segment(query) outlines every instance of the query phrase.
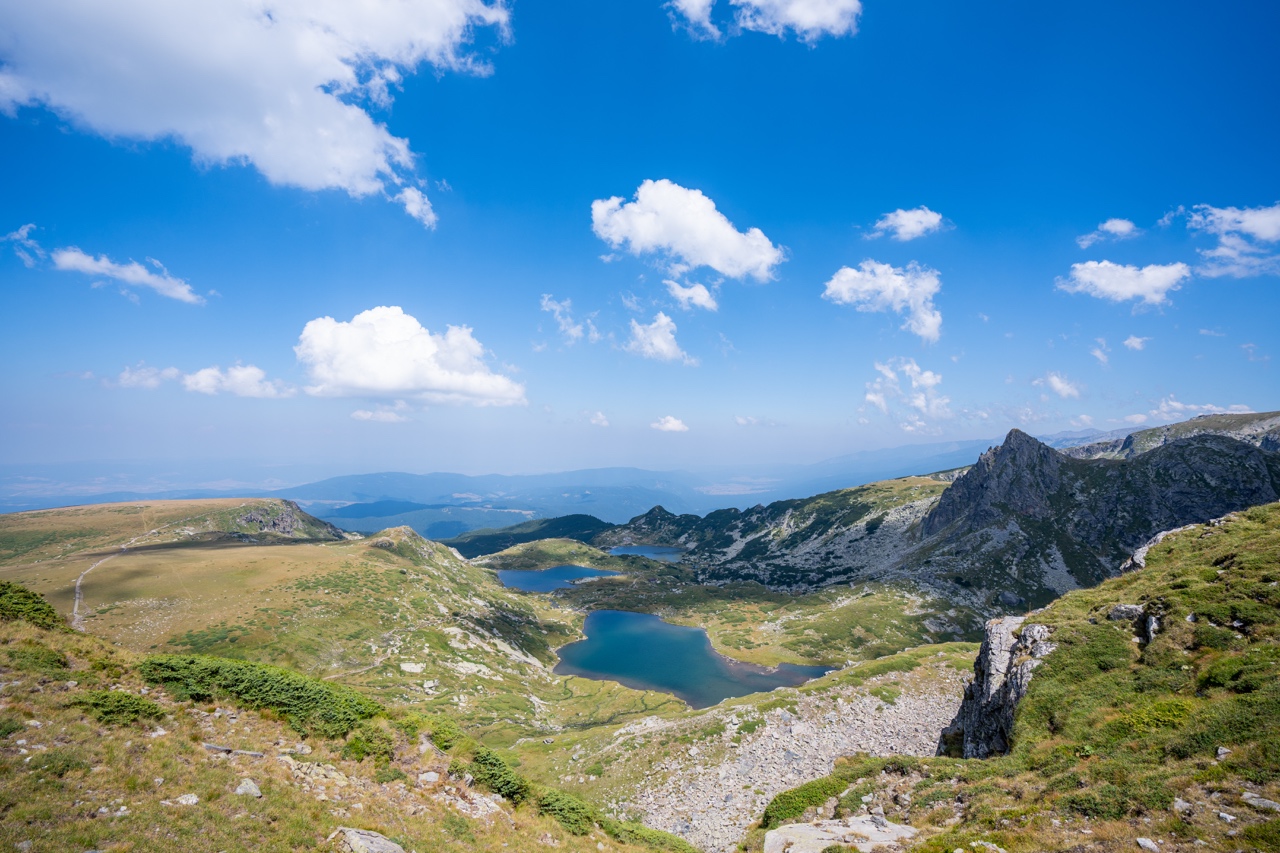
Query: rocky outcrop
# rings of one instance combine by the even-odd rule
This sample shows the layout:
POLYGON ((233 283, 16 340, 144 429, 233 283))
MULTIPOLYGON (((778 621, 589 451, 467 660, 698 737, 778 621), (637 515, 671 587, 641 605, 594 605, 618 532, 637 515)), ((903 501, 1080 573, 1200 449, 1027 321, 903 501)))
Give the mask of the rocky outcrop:
POLYGON ((340 827, 328 837, 333 845, 333 849, 342 853, 405 853, 404 848, 379 833, 373 831, 346 827, 340 827))
POLYGON ((1050 629, 1043 625, 1025 623, 1026 617, 1007 617, 988 621, 984 640, 974 666, 974 680, 967 686, 960 709, 950 726, 943 731, 938 747, 938 755, 957 754, 965 758, 985 758, 1006 753, 1011 745, 1014 714, 1017 704, 1026 693, 1034 670, 1057 646, 1049 641, 1050 629))
POLYGON ((1066 455, 1081 459, 1108 458, 1129 459, 1174 441, 1196 435, 1210 434, 1224 436, 1248 443, 1270 452, 1280 451, 1280 412, 1202 415, 1187 421, 1133 432, 1123 437, 1110 437, 1087 444, 1064 449, 1066 455))
POLYGON ((306 513, 293 501, 280 500, 267 502, 256 506, 235 518, 236 530, 294 538, 343 539, 339 529, 306 513))
POLYGON ((872 853, 877 850, 896 849, 899 843, 909 841, 919 831, 911 827, 887 821, 883 816, 869 815, 817 821, 809 823, 784 825, 766 833, 762 853, 820 853, 832 846, 855 849, 861 853, 872 853))
POLYGON ((1003 444, 989 451, 942 495, 920 525, 921 543, 904 563, 989 590, 1009 590, 1039 605, 1077 586, 1091 586, 1113 575, 1132 552, 1158 532, 1211 519, 1244 508, 1274 501, 1280 493, 1280 455, 1231 438, 1206 434, 1174 441, 1129 460, 1072 459, 1013 429, 1003 444))

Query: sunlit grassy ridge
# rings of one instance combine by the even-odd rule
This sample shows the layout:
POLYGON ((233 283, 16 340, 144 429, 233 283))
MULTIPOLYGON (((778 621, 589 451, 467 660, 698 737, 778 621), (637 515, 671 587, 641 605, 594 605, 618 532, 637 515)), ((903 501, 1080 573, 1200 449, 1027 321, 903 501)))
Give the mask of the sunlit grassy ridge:
POLYGON ((1220 849, 1237 849, 1243 842, 1265 851, 1280 849, 1280 819, 1241 800, 1242 790, 1280 800, 1280 523, 1280 503, 1240 512, 1219 526, 1199 526, 1169 538, 1149 552, 1146 568, 1068 595, 1028 619, 1051 627, 1057 648, 1037 670, 1016 715, 1012 753, 990 760, 847 758, 834 775, 777 798, 764 817, 766 827, 797 818, 808 808, 836 795, 849 812, 862 806, 861 796, 876 790, 887 810, 927 831, 919 850, 949 851, 981 839, 1018 851, 1073 849, 1087 828, 1102 849, 1131 849, 1136 836, 1158 836, 1183 843, 1199 838, 1220 849), (1162 627, 1150 644, 1136 643, 1134 625, 1106 618, 1116 603, 1140 604, 1159 616, 1162 627), (906 807, 885 797, 897 789, 911 794, 906 807), (1175 797, 1190 803, 1190 811, 1174 810, 1175 797))
POLYGON ((615 850, 657 849, 692 853, 680 839, 611 819, 571 795, 525 780, 498 755, 463 736, 451 718, 385 707, 353 690, 271 666, 202 656, 136 656, 91 637, 6 616, 0 623, 0 836, 6 850, 23 843, 36 852, 91 848, 286 851, 314 849, 340 824, 373 829, 417 850, 529 851, 553 843, 575 851, 597 850, 602 840, 615 850), (505 814, 469 820, 447 801, 476 797, 446 775, 451 759, 421 746, 427 736, 453 753, 458 775, 471 770, 481 786, 506 796, 505 814), (312 735, 310 754, 293 759, 324 769, 330 787, 314 787, 278 757, 298 739, 298 731, 312 735), (245 777, 256 781, 264 795, 260 798, 233 793, 245 777), (444 781, 413 785, 419 772, 438 772, 444 781))

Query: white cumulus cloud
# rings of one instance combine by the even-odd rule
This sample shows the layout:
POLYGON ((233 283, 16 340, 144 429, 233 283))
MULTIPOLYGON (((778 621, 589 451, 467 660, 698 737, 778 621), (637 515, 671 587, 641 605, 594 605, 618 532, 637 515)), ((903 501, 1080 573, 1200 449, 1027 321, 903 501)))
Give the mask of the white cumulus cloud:
POLYGON ((875 362, 874 366, 879 376, 866 384, 864 401, 897 420, 900 428, 909 432, 932 431, 931 421, 949 419, 954 415, 949 407, 950 398, 941 394, 939 388, 942 382, 941 374, 921 368, 914 359, 898 357, 884 362, 875 362))
POLYGON ((663 312, 658 312, 650 324, 641 324, 634 319, 630 321, 631 337, 623 349, 646 358, 663 361, 681 360, 690 365, 696 365, 697 361, 682 350, 675 339, 677 327, 673 320, 663 312))
POLYGON ((613 248, 625 248, 635 255, 658 253, 669 259, 669 268, 674 276, 703 265, 726 276, 739 279, 749 276, 761 281, 772 279, 774 269, 785 257, 783 250, 775 246, 758 227, 741 232, 717 209, 715 203, 699 190, 685 188, 665 179, 644 181, 630 202, 618 196, 592 202, 593 232, 613 248))
POLYGON ((1080 398, 1080 387, 1057 372, 1048 372, 1045 377, 1034 380, 1032 384, 1038 386, 1047 387, 1054 393, 1062 398, 1080 398))
POLYGON ((721 30, 711 21, 711 12, 716 0, 671 0, 668 7, 678 18, 682 18, 689 31, 696 36, 704 38, 717 39, 721 38, 721 30))
POLYGON ((1118 218, 1112 218, 1103 222, 1091 233, 1078 237, 1076 241, 1080 248, 1085 249, 1102 240, 1111 239, 1117 240, 1130 238, 1136 236, 1141 232, 1131 220, 1118 218))
POLYGON ((940 289, 940 278, 938 272, 913 262, 905 268, 897 268, 871 260, 864 260, 857 269, 842 267, 826 284, 823 297, 838 304, 854 305, 858 311, 870 312, 891 311, 906 315, 907 319, 902 327, 929 342, 936 342, 940 336, 942 316, 931 301, 940 289))
POLYGON ((943 222, 942 215, 922 205, 921 207, 909 210, 899 209, 883 215, 874 225, 868 238, 875 238, 889 234, 895 240, 904 242, 916 239, 941 229, 943 222))
POLYGON ((649 426, 653 429, 666 432, 686 432, 690 429, 681 420, 669 415, 661 418, 649 426))
POLYGON ((441 334, 431 332, 397 306, 378 306, 356 315, 351 321, 338 321, 326 316, 307 322, 294 349, 299 361, 306 366, 312 383, 305 391, 314 396, 417 398, 427 402, 482 405, 513 405, 525 403, 524 387, 507 377, 493 372, 484 360, 485 350, 467 326, 450 326, 441 334))
POLYGON ((1205 261, 1196 272, 1210 277, 1227 276, 1239 277, 1280 274, 1280 254, 1276 245, 1280 240, 1280 202, 1270 207, 1246 208, 1219 208, 1208 205, 1196 205, 1188 221, 1188 228, 1217 236, 1218 244, 1212 249, 1202 250, 1201 254, 1205 261))
POLYGON ((669 293, 679 304, 682 309, 688 310, 692 307, 699 307, 714 312, 718 310, 718 305, 713 295, 707 287, 701 283, 685 286, 673 280, 665 280, 665 284, 669 293))
POLYGON ((338 189, 357 197, 379 192, 400 202, 409 214, 430 227, 436 218, 417 184, 415 161, 407 140, 393 135, 369 111, 390 107, 392 89, 424 63, 438 69, 488 74, 489 68, 465 50, 479 29, 491 28, 505 38, 510 14, 504 3, 469 0, 335 2, 228 0, 197 2, 142 0, 96 3, 77 0, 0 3, 0 111, 12 113, 19 106, 44 105, 78 127, 111 139, 172 140, 190 148, 200 164, 251 164, 272 183, 311 190, 338 189))
POLYGON ((153 390, 165 382, 178 379, 181 374, 177 368, 173 367, 161 369, 140 363, 135 367, 126 366, 117 378, 116 383, 121 388, 138 388, 153 390))
POLYGON ((1151 341, 1151 337, 1141 337, 1134 335, 1130 335, 1123 343, 1126 348, 1137 351, 1143 350, 1147 342, 1151 341))
POLYGON ((236 396, 260 398, 275 398, 293 396, 294 390, 278 380, 267 380, 263 370, 253 365, 236 365, 224 371, 218 366, 208 367, 182 377, 183 386, 189 391, 209 395, 228 393, 236 396))
POLYGON ((1073 293, 1081 293, 1118 302, 1139 298, 1146 304, 1157 305, 1167 302, 1167 293, 1179 289, 1182 282, 1191 276, 1191 271, 1187 264, 1180 262, 1162 265, 1154 264, 1141 268, 1131 265, 1123 265, 1103 260, 1073 264, 1068 279, 1058 279, 1057 288, 1073 293))
POLYGON ((124 264, 116 263, 104 255, 93 257, 74 247, 55 250, 51 255, 56 270, 73 271, 112 279, 126 286, 150 288, 161 295, 192 304, 203 304, 205 300, 193 291, 188 283, 169 274, 161 263, 153 259, 147 259, 153 268, 152 270, 135 261, 124 264))

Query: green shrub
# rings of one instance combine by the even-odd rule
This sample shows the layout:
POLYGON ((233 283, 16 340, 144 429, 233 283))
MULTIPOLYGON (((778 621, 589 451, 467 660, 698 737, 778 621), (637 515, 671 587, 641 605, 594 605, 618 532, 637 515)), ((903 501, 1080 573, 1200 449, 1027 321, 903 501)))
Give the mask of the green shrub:
POLYGON ((595 821, 593 809, 580 799, 570 794, 554 789, 546 789, 537 798, 537 809, 540 814, 552 817, 567 831, 574 835, 585 835, 591 831, 595 821))
POLYGON ((630 822, 619 821, 600 815, 598 822, 604 832, 616 841, 626 844, 643 845, 670 853, 701 853, 696 848, 677 836, 630 822))
POLYGON ((14 733, 23 730, 25 727, 22 721, 16 717, 8 716, 4 716, 0 718, 0 738, 5 738, 14 733))
POLYGON ((63 620, 52 606, 41 596, 18 584, 0 580, 0 621, 25 621, 41 628, 50 629, 64 626, 63 620))
POLYGON ((474 780, 492 791, 518 804, 529 798, 531 791, 530 783, 519 775, 496 753, 484 747, 479 747, 469 769, 474 780))
POLYGON ((69 703, 71 707, 81 708, 100 722, 109 725, 123 725, 132 724, 144 719, 161 719, 165 714, 164 709, 152 700, 124 691, 99 690, 88 692, 69 703))
POLYGON ((781 793, 774 797, 765 810, 761 820, 762 826, 767 829, 773 829, 790 819, 798 817, 811 807, 820 806, 832 797, 838 797, 848 785, 842 773, 819 779, 781 793))
POLYGON ((1094 819, 1117 820, 1124 818, 1129 812, 1129 803, 1120 788, 1111 784, 1104 784, 1090 791, 1065 795, 1059 799, 1058 804, 1069 811, 1094 819))
POLYGON ((379 768, 374 775, 374 781, 380 784, 385 784, 393 782, 406 780, 409 777, 403 771, 397 768, 379 768))
POLYGON ((314 679, 286 669, 265 664, 199 655, 158 655, 147 658, 139 664, 138 671, 148 682, 164 685, 176 698, 206 701, 218 696, 228 696, 251 708, 268 708, 283 715, 294 729, 303 734, 334 738, 346 735, 362 720, 375 716, 383 710, 377 702, 348 687, 314 679))
POLYGON ((461 729, 455 721, 446 717, 439 717, 430 721, 429 732, 431 740, 440 750, 449 751, 463 736, 461 729))
POLYGON ((52 676, 61 676, 69 669, 69 662, 65 655, 58 651, 34 642, 25 642, 5 651, 10 664, 19 670, 52 676))
POLYGON ((371 755, 377 763, 388 763, 394 756, 394 739, 390 732, 371 721, 365 720, 356 725, 350 734, 341 754, 344 759, 360 762, 371 755))

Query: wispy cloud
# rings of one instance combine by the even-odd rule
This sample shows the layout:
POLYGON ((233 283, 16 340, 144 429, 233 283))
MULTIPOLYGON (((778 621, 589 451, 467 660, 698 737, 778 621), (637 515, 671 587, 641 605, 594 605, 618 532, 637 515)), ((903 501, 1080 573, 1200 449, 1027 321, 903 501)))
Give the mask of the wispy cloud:
POLYGON ((902 327, 929 342, 939 341, 943 315, 934 306, 933 299, 940 289, 940 278, 938 272, 913 262, 903 269, 871 260, 864 260, 857 269, 843 267, 827 282, 822 297, 836 303, 855 306, 858 311, 867 312, 891 311, 906 315, 906 321, 902 327))
POLYGON ((1096 243, 1106 240, 1119 240, 1128 239, 1136 236, 1142 232, 1132 221, 1126 219, 1112 218, 1103 222, 1091 233, 1078 237, 1076 241, 1081 249, 1086 249, 1096 243))
POLYGON ((650 324, 642 324, 634 320, 630 320, 631 337, 624 349, 645 358, 662 361, 674 361, 679 360, 690 366, 697 365, 697 361, 682 350, 676 340, 677 327, 673 320, 663 312, 658 312, 650 324))
POLYGON ((82 273, 111 279, 129 287, 146 287, 163 296, 191 304, 204 304, 204 298, 195 293, 187 282, 171 275, 159 261, 148 257, 149 268, 134 260, 123 264, 113 261, 105 255, 91 256, 75 247, 54 250, 52 259, 55 269, 82 273))

